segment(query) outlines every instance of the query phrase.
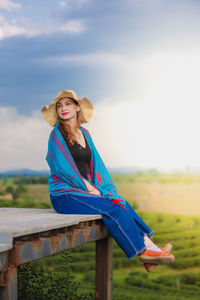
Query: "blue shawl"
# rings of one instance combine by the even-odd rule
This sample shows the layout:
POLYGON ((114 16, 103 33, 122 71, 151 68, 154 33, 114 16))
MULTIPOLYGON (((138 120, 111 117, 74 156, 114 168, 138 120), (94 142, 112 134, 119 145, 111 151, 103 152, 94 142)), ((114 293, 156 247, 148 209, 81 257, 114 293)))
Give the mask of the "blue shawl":
POLYGON ((105 165, 98 152, 94 144, 90 134, 88 130, 81 126, 79 127, 85 136, 87 140, 91 150, 91 156, 90 165, 87 171, 87 179, 82 176, 79 171, 72 156, 67 144, 64 139, 58 128, 59 123, 56 123, 55 127, 51 132, 49 137, 48 146, 48 151, 46 157, 47 162, 50 168, 50 174, 48 179, 49 189, 50 195, 56 196, 54 195, 70 194, 91 197, 105 197, 111 200, 115 204, 122 206, 127 209, 125 199, 117 193, 117 189, 110 176, 105 165), (102 196, 97 196, 90 193, 88 191, 84 180, 88 180, 92 186, 95 186, 100 192, 102 196))

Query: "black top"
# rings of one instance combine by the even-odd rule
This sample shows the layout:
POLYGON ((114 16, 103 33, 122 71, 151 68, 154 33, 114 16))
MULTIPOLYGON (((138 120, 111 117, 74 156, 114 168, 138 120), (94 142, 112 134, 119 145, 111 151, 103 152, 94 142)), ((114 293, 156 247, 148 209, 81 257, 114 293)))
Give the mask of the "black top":
POLYGON ((85 140, 86 146, 85 148, 80 145, 80 144, 76 142, 72 145, 70 145, 65 133, 65 131, 63 132, 64 128, 63 130, 62 126, 58 126, 59 129, 63 137, 66 142, 69 149, 78 168, 81 175, 87 179, 87 174, 86 170, 89 169, 90 162, 91 156, 91 150, 88 143, 84 133, 83 134, 85 140))

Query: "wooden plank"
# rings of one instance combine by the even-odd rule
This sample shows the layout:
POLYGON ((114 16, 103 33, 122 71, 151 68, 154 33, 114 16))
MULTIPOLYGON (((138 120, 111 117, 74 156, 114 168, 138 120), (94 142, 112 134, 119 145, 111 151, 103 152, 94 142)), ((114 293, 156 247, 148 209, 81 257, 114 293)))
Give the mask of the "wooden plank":
POLYGON ((18 237, 30 234, 32 234, 60 228, 67 227, 78 224, 82 222, 95 220, 102 219, 102 215, 95 215, 61 214, 57 213, 52 209, 13 208, 0 208, 0 252, 2 252, 12 248, 12 241, 13 237, 18 237), (6 234, 8 235, 6 238, 6 234))
POLYGON ((111 300, 112 298, 112 274, 113 264, 112 243, 112 238, 110 234, 108 234, 108 237, 103 239, 96 242, 96 300, 111 300))

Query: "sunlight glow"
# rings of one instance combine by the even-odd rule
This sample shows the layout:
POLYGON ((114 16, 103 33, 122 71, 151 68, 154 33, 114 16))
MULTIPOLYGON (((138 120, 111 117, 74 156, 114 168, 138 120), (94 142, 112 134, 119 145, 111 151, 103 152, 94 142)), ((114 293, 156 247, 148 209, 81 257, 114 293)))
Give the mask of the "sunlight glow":
MULTIPOLYGON (((95 106, 95 118, 89 126, 93 132, 102 154, 105 159, 109 167, 126 166, 141 166, 175 168, 184 168, 189 165, 192 166, 200 166, 200 140, 198 137, 198 130, 200 127, 200 91, 199 87, 200 69, 200 52, 194 52, 192 53, 158 53, 141 61, 138 66, 143 74, 143 84, 140 88, 140 93, 141 97, 137 99, 130 97, 126 100, 116 102, 115 99, 105 99, 95 106), (148 87, 144 94, 142 91, 148 87)), ((127 77, 130 81, 130 76, 135 77, 136 70, 129 70, 127 77)))

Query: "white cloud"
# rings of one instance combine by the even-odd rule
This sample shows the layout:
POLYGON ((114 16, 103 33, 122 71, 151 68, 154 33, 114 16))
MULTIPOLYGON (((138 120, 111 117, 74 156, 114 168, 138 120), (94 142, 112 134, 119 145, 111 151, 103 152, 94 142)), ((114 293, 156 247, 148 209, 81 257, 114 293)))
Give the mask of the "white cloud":
MULTIPOLYGON (((52 20, 44 18, 41 22, 36 22, 31 19, 24 17, 16 18, 11 20, 7 17, 1 14, 0 15, 0 40, 11 37, 21 35, 25 36, 30 37, 41 35, 46 35, 53 34, 58 32, 62 32, 70 34, 79 34, 87 29, 86 21, 82 19, 68 19, 68 21, 60 25, 53 22, 52 20)), ((10 10, 20 8, 21 6, 20 4, 9 0, 0 0, 0 10, 3 9, 10 11, 10 10)), ((73 7, 79 8, 89 0, 73 0, 73 2, 60 1, 59 3, 63 8, 68 6, 73 7)))
POLYGON ((61 26, 59 28, 60 31, 65 32, 75 33, 79 33, 83 32, 86 28, 86 27, 83 21, 81 20, 72 20, 67 22, 61 26))
POLYGON ((85 21, 83 20, 70 20, 61 26, 57 27, 54 27, 52 23, 48 21, 43 21, 42 23, 38 23, 38 24, 33 22, 29 19, 25 18, 22 18, 21 24, 17 24, 17 20, 15 19, 11 21, 7 21, 3 15, 0 15, 0 40, 6 38, 19 35, 24 35, 30 37, 41 35, 45 35, 52 34, 58 32, 62 32, 74 34, 78 34, 83 32, 86 28, 85 21))
POLYGON ((10 10, 19 8, 22 6, 18 3, 16 3, 12 1, 8 0, 0 0, 0 9, 4 9, 8 11, 10 11, 10 10))
POLYGON ((61 7, 67 8, 68 12, 70 10, 79 9, 81 8, 88 3, 92 2, 90 1, 92 0, 69 0, 67 1, 60 1, 58 2, 61 7))
POLYGON ((21 26, 7 22, 4 17, 0 15, 0 40, 6 38, 6 37, 10 37, 20 35, 25 35, 27 34, 27 30, 21 26))
POLYGON ((5 170, 19 168, 30 168, 36 170, 48 169, 48 166, 45 160, 47 150, 47 146, 48 138, 51 128, 43 119, 38 117, 38 112, 33 112, 32 116, 22 116, 18 114, 15 108, 11 107, 0 107, 0 128, 1 126, 0 135, 1 145, 0 149, 1 165, 0 167, 2 171, 5 170))

